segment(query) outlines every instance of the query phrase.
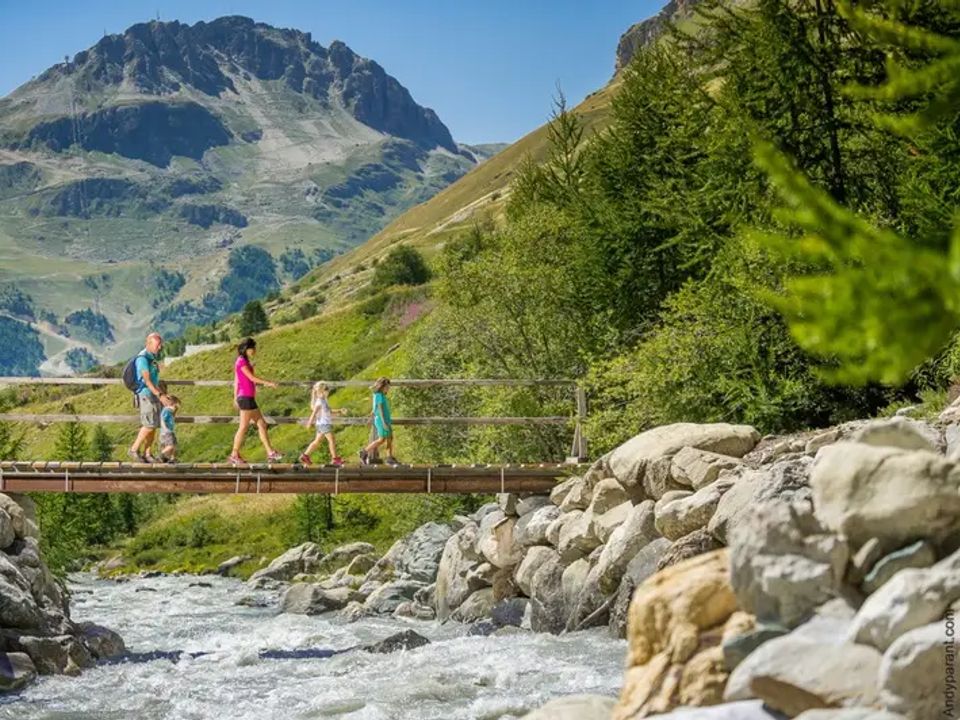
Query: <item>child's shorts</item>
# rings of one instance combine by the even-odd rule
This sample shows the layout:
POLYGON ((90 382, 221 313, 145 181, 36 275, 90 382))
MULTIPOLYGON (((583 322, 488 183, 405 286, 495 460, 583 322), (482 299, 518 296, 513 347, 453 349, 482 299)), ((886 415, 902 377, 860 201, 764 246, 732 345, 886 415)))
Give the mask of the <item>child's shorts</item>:
POLYGON ((170 447, 177 448, 177 440, 174 433, 170 431, 162 430, 159 437, 159 442, 161 447, 170 447))
POLYGON ((333 432, 333 425, 326 423, 321 423, 317 422, 316 425, 316 431, 318 434, 325 435, 329 434, 333 432))

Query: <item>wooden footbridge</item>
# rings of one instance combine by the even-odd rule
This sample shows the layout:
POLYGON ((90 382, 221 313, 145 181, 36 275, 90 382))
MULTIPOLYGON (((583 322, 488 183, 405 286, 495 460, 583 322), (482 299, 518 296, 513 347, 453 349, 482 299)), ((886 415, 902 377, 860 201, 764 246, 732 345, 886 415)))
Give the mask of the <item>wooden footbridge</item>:
MULTIPOLYGON (((342 466, 281 463, 251 463, 238 466, 222 463, 158 464, 108 462, 0 461, 0 492, 117 493, 234 493, 238 494, 313 493, 336 495, 344 493, 547 493, 559 480, 578 470, 588 454, 582 425, 586 419, 586 396, 572 381, 476 379, 410 380, 398 379, 391 382, 394 387, 481 386, 571 386, 574 408, 571 416, 485 417, 394 417, 394 425, 565 425, 573 428, 572 450, 565 462, 498 465, 348 465, 342 466)), ((62 422, 138 424, 138 415, 34 414, 0 412, 0 421, 37 423, 43 425, 62 422)), ((0 378, 0 385, 119 385, 122 381, 112 378, 0 378)), ((236 416, 178 416, 177 424, 225 424, 238 422, 236 416)), ((229 380, 166 380, 167 385, 206 386, 233 386, 229 380)), ((334 417, 335 424, 367 425, 368 417, 334 417)), ((367 386, 370 380, 328 381, 330 387, 367 386)), ((301 424, 306 418, 280 417, 268 418, 270 424, 301 424)), ((313 381, 287 381, 278 385, 309 388, 313 381)))

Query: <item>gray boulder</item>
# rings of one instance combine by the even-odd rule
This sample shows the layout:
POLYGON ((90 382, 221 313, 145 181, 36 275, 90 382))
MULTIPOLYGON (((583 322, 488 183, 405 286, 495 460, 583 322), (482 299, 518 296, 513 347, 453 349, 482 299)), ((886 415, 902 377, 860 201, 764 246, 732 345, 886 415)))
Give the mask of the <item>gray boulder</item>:
POLYGON ((888 547, 897 547, 918 538, 938 539, 954 528, 960 518, 960 468, 935 453, 927 451, 911 451, 853 443, 840 443, 822 449, 818 454, 810 477, 818 518, 831 530, 845 535, 854 546, 858 547, 876 536, 888 547))
POLYGON ((558 507, 562 505, 566 497, 572 489, 574 485, 580 481, 580 477, 571 477, 559 483, 553 487, 550 493, 550 502, 558 507))
POLYGON ((5 555, 0 554, 0 627, 7 628, 32 629, 41 626, 43 616, 31 590, 30 584, 17 567, 13 565, 5 555))
POLYGON ((761 623, 779 623, 794 628, 818 606, 843 594, 843 579, 849 553, 842 538, 824 531, 814 515, 809 498, 803 500, 798 496, 791 502, 771 501, 751 507, 745 514, 742 522, 733 527, 730 539, 731 583, 742 608, 755 615, 761 623))
POLYGON ((884 653, 879 672, 880 702, 888 710, 904 714, 914 720, 932 720, 945 717, 945 699, 956 692, 952 685, 956 680, 955 672, 948 682, 947 658, 952 657, 955 664, 956 654, 955 644, 948 652, 946 643, 951 639, 947 637, 944 622, 937 622, 910 631, 898 638, 884 653))
POLYGON ((674 542, 670 546, 660 557, 657 569, 661 570, 683 561, 718 549, 723 546, 705 527, 694 531, 674 542))
MULTIPOLYGON (((396 580, 385 583, 369 594, 364 602, 364 608, 369 613, 388 615, 393 613, 402 602, 414 600, 415 593, 426 585, 421 582, 410 580, 396 580)), ((355 599, 353 596, 348 599, 355 599)))
POLYGON ((590 517, 590 526, 589 531, 603 544, 607 543, 614 531, 628 519, 634 506, 631 501, 627 501, 619 505, 598 516, 592 513, 590 517))
POLYGON ((565 494, 560 506, 561 510, 566 514, 574 510, 585 510, 591 503, 594 483, 585 477, 573 478, 571 483, 565 494))
POLYGON ((439 620, 446 620, 455 609, 473 592, 487 584, 471 572, 481 563, 481 556, 476 550, 478 526, 471 523, 452 535, 445 544, 438 567, 435 595, 437 616, 439 620))
POLYGON ((617 590, 617 595, 611 607, 608 625, 611 634, 615 637, 622 638, 626 636, 627 621, 629 608, 635 589, 648 578, 657 572, 659 562, 672 544, 669 540, 662 538, 655 538, 638 550, 627 566, 617 590))
POLYGON ((732 487, 723 493, 707 526, 709 530, 721 543, 729 544, 728 534, 731 528, 743 522, 751 508, 772 501, 789 502, 795 499, 810 501, 809 472, 812 462, 810 458, 802 457, 791 460, 782 460, 772 465, 745 472, 738 476, 732 487))
POLYGON ((330 589, 325 588, 318 584, 308 583, 298 583, 289 587, 282 596, 280 603, 280 611, 284 613, 315 615, 342 609, 351 601, 359 600, 363 597, 356 591, 348 587, 341 587, 330 589))
POLYGON ((19 690, 36 678, 37 672, 30 658, 26 654, 17 652, 0 652, 0 692, 7 692, 19 690))
POLYGON ((735 470, 743 464, 736 458, 690 447, 684 447, 673 457, 671 467, 671 474, 674 480, 678 483, 696 490, 711 484, 717 480, 722 472, 735 470))
POLYGON ((395 634, 375 643, 364 646, 362 650, 371 653, 383 654, 410 650, 430 644, 430 640, 412 630, 408 629, 395 634))
POLYGON ((477 541, 477 550, 493 565, 498 568, 505 568, 515 566, 521 559, 521 549, 514 541, 514 528, 517 522, 515 518, 509 517, 499 509, 484 516, 480 524, 477 541))
POLYGON ((523 547, 549 544, 547 532, 552 522, 560 516, 560 510, 556 505, 550 504, 521 515, 514 529, 514 541, 523 547))
POLYGON ((638 435, 610 453, 607 460, 614 477, 625 487, 642 486, 653 499, 658 499, 669 486, 665 479, 670 477, 670 469, 673 457, 685 447, 689 447, 735 457, 742 457, 755 446, 760 437, 755 428, 722 423, 708 424, 679 423, 654 428, 638 435))
POLYGON ((310 572, 314 574, 329 574, 346 566, 356 557, 374 553, 375 549, 372 544, 364 542, 354 542, 342 545, 333 549, 314 565, 310 572))
POLYGON ((546 507, 551 505, 550 497, 545 495, 530 495, 532 496, 523 497, 519 499, 516 505, 516 513, 521 518, 541 508, 546 507))
POLYGON ((519 501, 519 496, 515 493, 498 493, 496 496, 496 500, 499 508, 504 514, 515 517, 519 515, 517 511, 517 505, 519 501))
MULTIPOLYGON (((28 536, 27 520, 36 520, 35 511, 28 514, 23 505, 28 505, 33 509, 33 504, 29 497, 20 495, 17 500, 5 494, 0 493, 0 508, 8 517, 15 537, 22 538, 28 536)), ((5 547, 10 544, 8 543, 0 547, 5 547)))
POLYGON ((255 585, 259 579, 266 579, 280 581, 289 581, 298 574, 312 574, 318 566, 324 555, 320 547, 315 543, 307 542, 288 550, 276 558, 265 568, 258 570, 251 575, 248 582, 255 585))
POLYGON ((558 558, 551 558, 539 566, 531 581, 530 605, 531 611, 531 629, 537 632, 545 632, 558 633, 562 631, 565 625, 564 601, 562 583, 565 569, 558 558))
POLYGON ((529 597, 531 593, 531 585, 533 577, 536 571, 543 563, 548 561, 557 557, 557 552, 551 548, 544 546, 536 546, 528 549, 521 562, 517 567, 514 576, 515 583, 523 593, 529 597))
POLYGON ((44 675, 58 674, 77 675, 82 669, 92 667, 95 661, 90 651, 82 641, 72 635, 61 635, 44 637, 28 636, 19 636, 15 638, 8 638, 8 646, 17 651, 27 654, 39 674, 44 675))
POLYGON ((575 512, 567 513, 560 530, 557 548, 564 563, 572 562, 578 558, 587 555, 600 545, 600 541, 592 531, 591 516, 588 512, 573 511, 575 512))
POLYGON ((722 497, 733 486, 733 480, 725 478, 701 488, 692 494, 674 499, 662 506, 658 503, 656 526, 661 535, 670 539, 676 540, 700 528, 706 527, 713 515, 722 497))
POLYGON ((602 549, 596 564, 596 574, 597 586, 602 594, 611 595, 616 591, 629 564, 641 549, 659 536, 654 524, 654 503, 648 500, 636 506, 632 506, 625 522, 615 529, 602 549))
MULTIPOLYGON (((216 570, 217 575, 227 576, 238 566, 252 558, 248 555, 236 555, 220 563, 216 570)), ((105 565, 103 569, 107 569, 105 565)))
POLYGON ((851 441, 874 446, 897 448, 904 450, 925 450, 931 452, 943 452, 946 447, 940 432, 922 422, 902 417, 893 417, 869 421, 851 436, 851 441))
POLYGON ((474 592, 453 612, 452 617, 455 621, 466 623, 470 623, 478 621, 488 617, 496 603, 492 586, 486 588, 482 588, 474 592))
POLYGON ((884 652, 897 638, 910 631, 941 619, 946 611, 960 596, 960 549, 932 567, 924 569, 909 568, 902 570, 866 599, 854 619, 849 635, 850 640, 870 645, 884 652))
POLYGON ((78 628, 84 641, 94 656, 98 659, 105 659, 123 655, 126 651, 125 643, 120 635, 107 627, 91 622, 80 622, 78 628))
POLYGON ((13 520, 4 508, 0 507, 0 550, 5 549, 12 545, 17 536, 14 530, 13 520))
POLYGON ((437 576, 440 561, 447 542, 453 534, 452 528, 445 524, 430 522, 419 527, 403 539, 402 550, 399 556, 396 566, 401 578, 408 578, 426 583, 433 583, 437 576))

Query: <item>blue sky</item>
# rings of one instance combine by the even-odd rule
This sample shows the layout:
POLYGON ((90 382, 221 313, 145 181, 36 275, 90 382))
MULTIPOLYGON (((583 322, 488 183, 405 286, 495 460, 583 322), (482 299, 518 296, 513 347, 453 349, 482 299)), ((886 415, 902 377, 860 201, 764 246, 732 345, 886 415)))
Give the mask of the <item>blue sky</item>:
POLYGON ((0 97, 58 61, 94 44, 105 33, 119 33, 132 24, 157 17, 191 23, 230 14, 246 15, 266 23, 308 31, 324 46, 339 38, 360 54, 375 59, 409 89, 418 103, 435 109, 459 142, 514 141, 546 120, 557 81, 570 101, 576 102, 606 83, 612 74, 617 39, 631 24, 657 12, 665 0, 392 0, 275 0, 256 2, 245 0, 154 0, 148 3, 126 0, 0 0, 0 97))

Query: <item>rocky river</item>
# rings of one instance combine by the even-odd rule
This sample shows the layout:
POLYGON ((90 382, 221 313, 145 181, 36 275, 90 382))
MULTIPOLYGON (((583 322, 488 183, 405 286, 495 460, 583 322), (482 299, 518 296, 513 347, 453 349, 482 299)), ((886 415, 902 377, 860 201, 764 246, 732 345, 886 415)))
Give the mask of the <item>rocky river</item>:
POLYGON ((516 718, 560 695, 583 692, 615 696, 621 687, 626 644, 599 629, 560 636, 527 632, 480 637, 467 635, 468 626, 370 616, 349 624, 333 615, 311 616, 278 613, 277 607, 254 608, 235 605, 237 598, 249 592, 243 582, 226 578, 160 577, 117 583, 79 574, 70 579, 72 616, 114 628, 123 636, 129 652, 183 651, 179 660, 161 659, 105 665, 86 670, 80 678, 58 675, 44 676, 17 695, 0 696, 0 717, 19 720, 101 718, 256 718, 440 719, 465 718, 516 718), (431 644, 399 653, 373 654, 355 650, 327 658, 262 659, 263 650, 340 649, 376 642, 408 627, 431 639, 431 644))

